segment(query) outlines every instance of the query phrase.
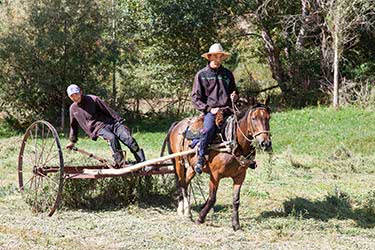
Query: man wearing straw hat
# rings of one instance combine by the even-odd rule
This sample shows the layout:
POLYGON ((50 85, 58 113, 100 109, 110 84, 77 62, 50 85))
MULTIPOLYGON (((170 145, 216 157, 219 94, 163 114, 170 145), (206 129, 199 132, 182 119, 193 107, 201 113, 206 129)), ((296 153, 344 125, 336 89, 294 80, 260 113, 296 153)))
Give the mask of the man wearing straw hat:
POLYGON ((196 173, 201 174, 205 161, 205 155, 207 155, 207 148, 209 143, 211 143, 215 135, 217 128, 215 122, 215 117, 218 111, 221 110, 228 113, 231 106, 231 98, 235 101, 238 99, 238 92, 232 72, 222 66, 222 62, 232 54, 225 52, 220 43, 215 43, 210 47, 209 52, 202 54, 202 57, 208 60, 209 62, 206 67, 200 70, 195 77, 192 92, 192 100, 193 106, 204 114, 204 122, 202 131, 203 136, 200 140, 197 163, 194 169, 196 173))
MULTIPOLYGON (((139 146, 127 127, 123 125, 124 119, 112 109, 108 105, 108 104, 95 95, 84 95, 80 87, 72 83, 67 89, 67 93, 69 97, 73 102, 70 108, 70 141, 66 146, 67 149, 72 149, 77 141, 78 129, 79 125, 91 139, 96 140, 99 136, 107 141, 111 149, 113 155, 112 155, 117 167, 121 167, 124 159, 119 140, 127 146, 134 155, 137 162, 145 161, 144 151, 139 146)), ((147 167, 145 171, 152 170, 147 167)))

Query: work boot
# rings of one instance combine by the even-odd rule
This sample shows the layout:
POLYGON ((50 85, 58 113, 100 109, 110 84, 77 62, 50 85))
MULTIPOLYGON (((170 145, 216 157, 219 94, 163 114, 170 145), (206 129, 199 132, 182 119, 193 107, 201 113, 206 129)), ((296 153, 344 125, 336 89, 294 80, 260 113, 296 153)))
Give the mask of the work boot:
POLYGON ((195 165, 194 169, 197 174, 201 174, 202 172, 203 167, 204 165, 204 161, 205 161, 204 157, 199 157, 199 158, 196 165, 195 165))
POLYGON ((124 160, 122 152, 117 152, 111 156, 113 157, 113 158, 115 162, 115 168, 121 168, 124 162, 123 162, 124 160))
MULTIPOLYGON (((143 149, 139 149, 138 151, 134 153, 135 158, 138 164, 140 162, 146 161, 145 155, 143 149)), ((142 170, 145 172, 151 172, 149 171, 153 170, 153 167, 152 166, 145 166, 142 170)))
POLYGON ((133 153, 137 163, 138 163, 142 162, 146 160, 145 155, 143 149, 139 149, 138 151, 133 153))

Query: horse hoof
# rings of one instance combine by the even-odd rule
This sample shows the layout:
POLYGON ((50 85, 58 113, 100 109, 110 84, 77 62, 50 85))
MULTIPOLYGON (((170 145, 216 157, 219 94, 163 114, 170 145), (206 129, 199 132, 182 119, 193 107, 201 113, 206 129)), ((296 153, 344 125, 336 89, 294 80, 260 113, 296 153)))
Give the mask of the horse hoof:
POLYGON ((237 225, 234 225, 232 226, 234 231, 237 231, 241 229, 241 227, 238 223, 237 225))
POLYGON ((256 169, 257 168, 257 164, 256 161, 253 161, 253 162, 249 164, 249 168, 252 169, 256 169))

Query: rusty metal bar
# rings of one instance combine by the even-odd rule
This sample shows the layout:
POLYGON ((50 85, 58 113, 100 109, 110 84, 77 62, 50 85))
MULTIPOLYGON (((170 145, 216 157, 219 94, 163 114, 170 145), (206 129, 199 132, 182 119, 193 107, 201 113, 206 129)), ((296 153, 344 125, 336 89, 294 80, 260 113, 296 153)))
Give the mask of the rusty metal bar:
POLYGON ((87 156, 94 159, 98 160, 98 161, 107 165, 110 165, 106 159, 100 157, 95 155, 95 154, 89 152, 82 149, 76 148, 78 147, 73 147, 72 150, 78 152, 87 156))

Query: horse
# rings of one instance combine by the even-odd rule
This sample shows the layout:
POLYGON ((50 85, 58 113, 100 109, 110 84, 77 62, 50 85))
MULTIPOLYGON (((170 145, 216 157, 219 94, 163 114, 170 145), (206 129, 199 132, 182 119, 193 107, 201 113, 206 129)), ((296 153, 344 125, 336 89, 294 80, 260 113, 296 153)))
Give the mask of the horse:
MULTIPOLYGON (((269 121, 271 111, 268 106, 269 102, 269 98, 263 103, 259 103, 254 100, 252 104, 239 114, 236 120, 235 137, 237 142, 236 147, 232 153, 213 150, 209 151, 208 159, 203 168, 203 172, 210 174, 209 191, 209 196, 202 208, 195 223, 200 224, 204 223, 207 214, 216 202, 216 196, 220 180, 223 178, 232 178, 233 182, 233 203, 232 225, 234 232, 240 229, 238 210, 240 203, 240 193, 241 187, 245 179, 249 161, 241 161, 245 158, 256 164, 255 161, 251 161, 255 158, 256 151, 255 147, 257 143, 263 150, 268 151, 272 150, 269 121)), ((177 178, 177 186, 179 191, 178 206, 177 211, 179 215, 185 216, 191 218, 191 213, 187 190, 189 184, 195 175, 193 167, 197 161, 197 155, 191 155, 184 157, 177 157, 172 160, 177 178)), ((163 147, 165 148, 166 141, 168 148, 170 154, 184 151, 188 149, 188 145, 184 145, 184 132, 191 123, 191 119, 187 118, 179 122, 176 122, 171 126, 165 139, 163 147)))

